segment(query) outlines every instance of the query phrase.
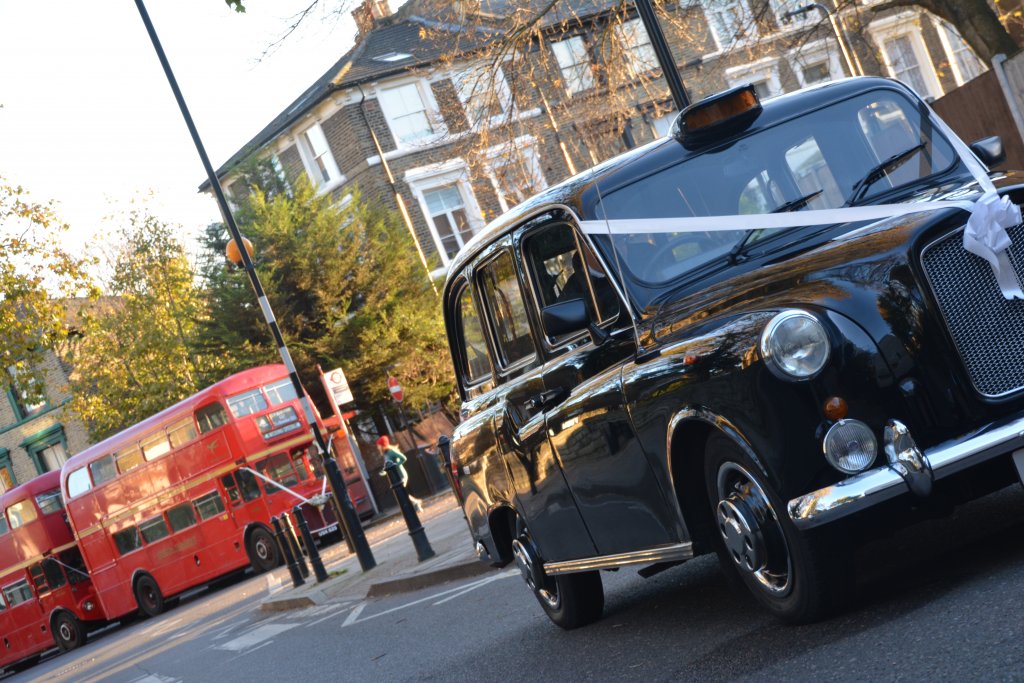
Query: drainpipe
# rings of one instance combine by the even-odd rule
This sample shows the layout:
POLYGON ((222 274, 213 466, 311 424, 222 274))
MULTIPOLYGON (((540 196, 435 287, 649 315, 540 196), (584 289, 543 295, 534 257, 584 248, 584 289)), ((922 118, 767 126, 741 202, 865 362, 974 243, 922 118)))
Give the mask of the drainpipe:
POLYGON ((558 124, 554 116, 551 108, 542 90, 538 89, 538 93, 541 99, 544 110, 547 115, 556 140, 561 150, 571 176, 572 175, 577 175, 577 170, 574 164, 565 144, 560 135, 558 124))
POLYGON ((403 198, 399 191, 394 177, 379 141, 371 125, 365 109, 366 96, 362 85, 357 85, 361 95, 359 106, 360 112, 373 141, 382 166, 386 174, 400 212, 414 242, 419 257, 435 295, 439 295, 423 250, 415 231, 414 227, 403 198))

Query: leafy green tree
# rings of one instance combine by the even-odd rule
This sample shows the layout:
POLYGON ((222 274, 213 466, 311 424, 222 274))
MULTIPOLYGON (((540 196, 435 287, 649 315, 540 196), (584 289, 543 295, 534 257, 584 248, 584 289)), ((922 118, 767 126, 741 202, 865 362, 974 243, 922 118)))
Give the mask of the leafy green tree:
MULTIPOLYGON (((449 397, 453 382, 439 301, 418 260, 411 240, 399 217, 358 196, 339 206, 303 180, 288 193, 269 195, 257 187, 235 216, 243 233, 255 244, 254 264, 307 390, 316 398, 323 396, 315 367, 344 367, 358 404, 363 408, 389 400, 385 380, 389 370, 402 380, 408 406, 414 409, 449 397)), ((217 353, 234 370, 277 359, 277 353, 243 270, 227 266, 223 254, 229 237, 223 226, 211 226, 206 235, 207 259, 203 272, 210 299, 208 316, 199 339, 203 353, 217 353)))
POLYGON ((150 416, 200 389, 205 378, 216 374, 222 362, 216 356, 197 353, 193 337, 206 312, 205 302, 185 247, 177 235, 181 230, 146 213, 134 212, 118 236, 117 246, 109 258, 110 276, 104 288, 109 297, 81 312, 81 336, 70 357, 75 370, 72 376, 72 409, 86 422, 93 438, 99 439, 150 416))
POLYGON ((0 390, 7 390, 17 376, 18 388, 30 402, 43 397, 45 377, 37 370, 47 350, 57 351, 67 339, 69 331, 63 299, 85 296, 95 296, 97 291, 87 272, 92 260, 68 252, 62 243, 69 227, 59 221, 51 206, 31 201, 22 187, 10 185, 0 177, 0 390))

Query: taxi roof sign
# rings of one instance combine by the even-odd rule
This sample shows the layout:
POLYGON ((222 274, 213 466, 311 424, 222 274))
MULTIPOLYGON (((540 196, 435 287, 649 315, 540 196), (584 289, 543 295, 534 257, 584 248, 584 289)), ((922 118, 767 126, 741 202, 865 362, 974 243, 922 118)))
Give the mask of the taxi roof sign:
POLYGON ((725 133, 748 127, 762 111, 762 107, 753 85, 747 84, 708 97, 686 108, 673 124, 671 135, 689 148, 695 147, 710 143, 719 138, 725 133))

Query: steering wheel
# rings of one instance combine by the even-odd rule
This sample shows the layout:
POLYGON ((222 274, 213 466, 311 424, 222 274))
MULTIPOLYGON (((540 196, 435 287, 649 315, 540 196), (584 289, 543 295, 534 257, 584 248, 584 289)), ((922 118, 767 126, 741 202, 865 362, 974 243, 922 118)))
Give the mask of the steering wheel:
POLYGON ((674 249, 684 243, 692 241, 693 237, 692 233, 679 233, 675 237, 671 238, 663 245, 657 248, 648 260, 649 267, 653 270, 660 272, 666 267, 675 262, 673 253, 674 249), (671 263, 665 258, 670 256, 672 257, 671 263), (663 260, 667 262, 662 263, 663 260))

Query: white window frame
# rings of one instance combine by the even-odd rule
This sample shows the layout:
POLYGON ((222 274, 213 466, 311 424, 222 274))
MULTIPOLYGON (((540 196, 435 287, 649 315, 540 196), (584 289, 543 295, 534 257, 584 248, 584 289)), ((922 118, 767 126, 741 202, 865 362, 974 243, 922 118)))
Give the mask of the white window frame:
POLYGON ((988 67, 974 52, 958 32, 954 26, 937 17, 933 16, 933 22, 948 60, 955 81, 958 86, 962 85, 969 80, 962 72, 956 54, 959 50, 966 50, 978 66, 978 75, 984 74, 988 67), (959 49, 951 43, 948 31, 952 31, 961 42, 963 46, 959 49))
POLYGON ((631 75, 635 78, 659 68, 659 63, 648 33, 640 18, 636 18, 614 25, 613 30, 617 40, 626 57, 627 67, 631 75))
POLYGON ((442 163, 411 169, 405 172, 404 177, 419 205, 426 224, 431 234, 437 252, 443 265, 442 269, 430 274, 434 277, 444 275, 450 263, 439 234, 434 223, 424 195, 425 191, 454 184, 459 191, 471 230, 475 235, 484 225, 482 214, 471 185, 467 166, 462 158, 455 158, 442 163))
POLYGON ((520 155, 525 166, 533 177, 538 191, 547 187, 548 183, 543 171, 536 149, 535 138, 531 135, 526 135, 509 142, 489 148, 483 152, 486 174, 490 180, 502 211, 507 213, 513 205, 508 204, 501 189, 501 185, 498 175, 498 170, 516 161, 509 156, 513 154, 520 155))
POLYGON ((820 10, 814 9, 786 20, 784 16, 787 12, 798 9, 807 5, 806 0, 769 0, 770 8, 774 15, 780 31, 788 31, 797 30, 809 26, 815 25, 822 20, 820 10))
POLYGON ((789 51, 787 55, 801 88, 814 84, 805 82, 803 70, 807 67, 823 63, 827 63, 830 77, 825 81, 818 81, 822 83, 839 79, 845 76, 840 58, 840 48, 832 41, 825 39, 807 44, 789 51))
POLYGON ((570 96, 593 89, 596 83, 591 56, 582 35, 574 35, 551 43, 551 51, 559 70, 563 86, 570 96), (583 61, 575 61, 571 63, 563 64, 563 60, 559 56, 559 52, 555 46, 566 44, 569 53, 575 57, 576 49, 572 46, 577 45, 582 47, 583 61), (571 82, 566 76, 566 70, 574 71, 579 67, 586 67, 583 71, 585 78, 580 78, 580 87, 574 87, 575 79, 571 82))
POLYGON ((922 34, 920 23, 922 17, 919 13, 911 11, 902 13, 872 22, 868 27, 868 33, 874 41, 889 75, 896 79, 896 74, 890 56, 885 48, 886 41, 903 36, 907 36, 921 71, 922 78, 925 84, 926 92, 918 93, 921 97, 939 97, 944 94, 922 34))
POLYGON ((773 97, 783 93, 779 71, 778 58, 766 58, 744 65, 726 69, 725 76, 730 87, 734 87, 749 83, 768 82, 769 96, 773 97))
MULTIPOLYGON (((464 110, 471 129, 478 130, 484 127, 494 126, 510 120, 514 117, 513 105, 511 91, 506 79, 503 69, 499 66, 491 74, 489 66, 483 65, 472 65, 451 74, 451 80, 464 110), (493 87, 497 89, 495 96, 502 112, 495 115, 484 121, 482 117, 474 121, 472 102, 479 94, 481 80, 488 87, 493 87)), ((485 93, 485 98, 489 98, 491 94, 485 93)))
POLYGON ((701 3, 708 29, 717 47, 717 53, 758 40, 759 35, 748 0, 708 0, 701 3), (743 36, 724 36, 720 34, 714 15, 724 12, 733 7, 739 8, 739 15, 742 26, 746 31, 743 36))
POLYGON ((428 81, 421 78, 403 78, 381 84, 376 87, 377 100, 388 126, 397 149, 402 150, 416 149, 435 144, 439 140, 446 136, 448 131, 428 81), (433 132, 414 141, 402 141, 396 131, 394 112, 389 112, 383 100, 379 97, 379 93, 406 87, 410 85, 414 85, 419 95, 424 114, 432 128, 433 132))
POLYGON ((341 172, 335 160, 329 143, 318 120, 302 128, 295 137, 295 142, 308 177, 321 194, 329 191, 345 181, 345 177, 341 172), (320 171, 315 153, 306 134, 315 129, 322 136, 327 149, 320 155, 330 179, 325 180, 320 171))

